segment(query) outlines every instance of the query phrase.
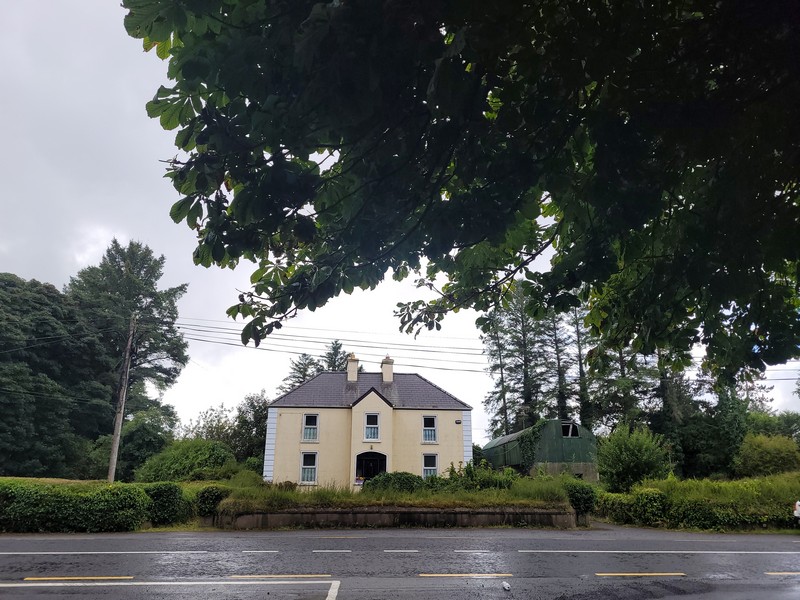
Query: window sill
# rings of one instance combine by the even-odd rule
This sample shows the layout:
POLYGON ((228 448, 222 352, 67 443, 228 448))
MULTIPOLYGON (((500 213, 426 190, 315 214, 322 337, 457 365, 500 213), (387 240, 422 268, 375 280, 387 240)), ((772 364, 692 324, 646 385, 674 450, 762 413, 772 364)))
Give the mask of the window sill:
POLYGON ((319 440, 309 440, 301 439, 301 443, 306 444, 318 444, 320 443, 319 440))
POLYGON ((363 443, 380 443, 381 441, 382 440, 370 439, 365 439, 364 438, 363 443))
POLYGON ((317 486, 319 484, 316 482, 300 482, 298 485, 302 486, 311 487, 317 486))
POLYGON ((437 445, 440 443, 437 441, 422 441, 421 443, 424 445, 437 445))

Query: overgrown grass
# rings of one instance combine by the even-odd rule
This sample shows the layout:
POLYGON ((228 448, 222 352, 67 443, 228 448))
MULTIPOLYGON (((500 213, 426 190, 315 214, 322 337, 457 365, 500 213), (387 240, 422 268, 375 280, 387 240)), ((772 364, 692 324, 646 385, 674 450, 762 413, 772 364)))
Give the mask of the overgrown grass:
POLYGON ((353 491, 346 487, 322 486, 307 490, 289 490, 274 486, 261 485, 234 489, 229 497, 220 502, 219 513, 229 515, 264 512, 297 508, 339 508, 344 509, 386 507, 391 506, 448 509, 457 508, 512 507, 569 509, 569 502, 561 480, 556 478, 546 478, 538 479, 520 478, 508 489, 461 490, 434 490, 424 489, 413 492, 391 490, 353 491))
POLYGON ((714 503, 735 505, 741 510, 757 510, 765 505, 788 505, 800 499, 800 471, 763 477, 730 481, 694 480, 696 479, 681 480, 670 478, 659 480, 647 480, 637 487, 657 489, 663 492, 670 501, 692 501, 707 500, 714 503))

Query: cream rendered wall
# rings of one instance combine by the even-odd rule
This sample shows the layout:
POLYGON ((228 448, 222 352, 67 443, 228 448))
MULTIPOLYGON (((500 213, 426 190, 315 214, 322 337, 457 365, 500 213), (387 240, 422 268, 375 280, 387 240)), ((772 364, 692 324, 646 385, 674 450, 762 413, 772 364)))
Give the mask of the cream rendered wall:
POLYGON ((402 471, 422 475, 423 465, 423 454, 438 454, 438 474, 442 474, 449 468, 451 461, 457 468, 464 459, 463 434, 463 423, 456 425, 455 420, 462 420, 462 411, 426 410, 395 410, 394 419, 395 434, 393 448, 393 468, 387 470, 402 471), (437 420, 437 443, 423 443, 423 416, 435 416, 437 420))
POLYGON ((372 391, 352 407, 352 424, 350 442, 349 479, 347 483, 351 484, 355 481, 356 455, 365 452, 378 452, 387 456, 386 471, 395 471, 392 442, 394 433, 393 420, 393 413, 397 412, 376 393, 372 391), (367 413, 379 413, 379 441, 364 440, 365 430, 365 417, 367 413))
POLYGON ((301 452, 317 452, 317 484, 322 485, 348 485, 351 480, 349 464, 351 452, 348 443, 351 427, 350 410, 345 408, 338 409, 296 408, 278 408, 273 481, 277 482, 284 481, 300 482, 301 452), (302 442, 303 414, 318 414, 318 442, 302 442))

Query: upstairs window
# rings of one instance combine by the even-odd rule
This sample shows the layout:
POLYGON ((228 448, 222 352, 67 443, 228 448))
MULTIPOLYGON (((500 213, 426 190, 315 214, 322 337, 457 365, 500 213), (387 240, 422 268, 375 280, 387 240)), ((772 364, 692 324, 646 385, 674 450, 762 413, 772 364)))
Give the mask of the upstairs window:
POLYGON ((427 478, 438 475, 438 455, 434 454, 423 454, 423 472, 422 474, 423 478, 427 478))
POLYGON ((364 438, 365 440, 376 441, 380 439, 379 418, 379 414, 365 414, 365 427, 364 438))
POLYGON ((579 437, 579 430, 577 424, 570 422, 561 422, 562 433, 562 437, 579 437))
POLYGON ((318 441, 318 414, 305 414, 304 416, 302 440, 307 442, 310 441, 318 441))
POLYGON ((302 453, 301 473, 300 484, 315 484, 317 481, 317 453, 302 453))
POLYGON ((438 441, 437 436, 437 420, 435 416, 423 416, 423 443, 435 443, 438 441))

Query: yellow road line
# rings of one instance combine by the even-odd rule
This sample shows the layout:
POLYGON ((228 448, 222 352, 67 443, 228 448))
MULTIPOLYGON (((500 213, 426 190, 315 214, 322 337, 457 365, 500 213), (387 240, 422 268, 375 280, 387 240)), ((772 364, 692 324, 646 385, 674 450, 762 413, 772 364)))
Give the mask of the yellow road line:
POLYGON ((673 577, 686 576, 686 573, 676 572, 631 572, 627 573, 595 573, 596 576, 601 577, 673 577))
POLYGON ((132 580, 134 576, 65 576, 61 577, 27 577, 22 580, 26 581, 70 581, 93 580, 132 580))
POLYGON ((331 574, 256 574, 252 575, 232 575, 228 578, 235 579, 292 579, 315 578, 331 577, 331 574))
POLYGON ((472 578, 483 578, 506 577, 513 577, 513 575, 509 573, 489 573, 481 574, 477 573, 459 574, 449 574, 422 573, 417 576, 422 577, 449 577, 472 578))
POLYGON ((780 575, 796 575, 794 576, 800 575, 800 572, 765 572, 765 575, 775 576, 780 575))

